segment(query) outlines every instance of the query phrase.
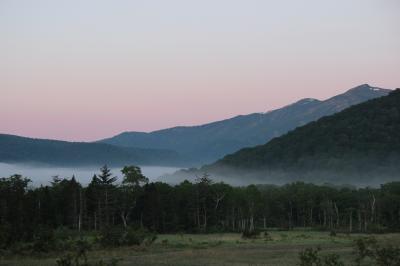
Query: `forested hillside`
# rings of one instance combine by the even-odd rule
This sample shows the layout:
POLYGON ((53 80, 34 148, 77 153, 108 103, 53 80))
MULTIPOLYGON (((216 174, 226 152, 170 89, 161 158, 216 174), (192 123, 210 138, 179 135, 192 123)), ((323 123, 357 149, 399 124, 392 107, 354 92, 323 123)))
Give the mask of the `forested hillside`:
POLYGON ((15 163, 38 163, 52 165, 65 166, 102 165, 106 163, 110 165, 120 166, 126 164, 150 164, 159 165, 168 164, 170 165, 176 163, 178 159, 178 155, 174 151, 152 149, 130 148, 119 147, 102 143, 95 143, 73 142, 28 138, 11 135, 0 134, 0 162, 15 163))
POLYGON ((387 96, 376 99, 354 106, 334 115, 326 117, 296 129, 263 145, 252 148, 245 148, 236 153, 227 156, 212 165, 204 167, 203 170, 212 172, 222 168, 226 168, 271 171, 278 171, 301 174, 312 171, 331 171, 342 174, 344 178, 350 180, 346 174, 354 173, 360 176, 364 175, 367 177, 371 170, 379 179, 379 174, 386 175, 397 175, 400 163, 400 90, 398 89, 387 96))

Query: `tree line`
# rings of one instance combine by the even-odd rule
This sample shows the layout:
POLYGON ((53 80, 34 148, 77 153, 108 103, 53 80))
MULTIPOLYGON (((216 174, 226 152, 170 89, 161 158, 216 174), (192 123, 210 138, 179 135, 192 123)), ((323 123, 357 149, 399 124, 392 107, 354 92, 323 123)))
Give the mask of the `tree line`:
POLYGON ((176 186, 160 182, 150 182, 142 173, 140 168, 135 166, 126 166, 121 171, 123 177, 120 181, 113 175, 108 167, 104 165, 98 175, 94 175, 90 183, 85 188, 74 178, 61 178, 55 177, 49 186, 31 187, 29 179, 18 175, 0 179, 0 244, 5 245, 19 241, 32 241, 38 228, 67 228, 78 232, 103 230, 111 227, 132 228, 144 228, 159 233, 188 232, 194 233, 213 232, 235 232, 254 231, 258 229, 279 228, 289 230, 295 227, 308 227, 316 229, 346 232, 375 232, 396 231, 400 230, 400 182, 385 183, 378 188, 337 187, 330 185, 319 185, 297 182, 281 186, 269 185, 251 185, 243 187, 236 187, 220 182, 215 182, 206 174, 197 178, 194 182, 184 181, 176 186))

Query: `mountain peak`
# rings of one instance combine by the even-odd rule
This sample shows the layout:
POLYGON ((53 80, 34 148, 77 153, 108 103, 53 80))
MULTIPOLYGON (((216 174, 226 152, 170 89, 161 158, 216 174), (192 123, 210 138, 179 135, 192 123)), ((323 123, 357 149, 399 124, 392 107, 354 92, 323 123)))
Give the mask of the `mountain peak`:
POLYGON ((319 102, 319 100, 314 98, 305 98, 303 99, 302 99, 296 102, 295 104, 306 104, 314 102, 319 102))
POLYGON ((378 92, 388 93, 390 90, 377 87, 370 86, 369 84, 362 84, 347 91, 347 93, 358 92, 369 92, 373 91, 378 92))

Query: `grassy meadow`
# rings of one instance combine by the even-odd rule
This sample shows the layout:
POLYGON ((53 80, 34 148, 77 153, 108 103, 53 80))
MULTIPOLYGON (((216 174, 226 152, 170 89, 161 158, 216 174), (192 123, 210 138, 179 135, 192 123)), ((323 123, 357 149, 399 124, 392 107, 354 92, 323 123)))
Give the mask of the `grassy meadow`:
MULTIPOLYGON (((102 259, 106 262, 111 258, 120 259, 118 265, 223 265, 298 265, 299 252, 309 247, 322 247, 322 253, 333 253, 338 254, 346 265, 352 264, 353 254, 353 244, 356 239, 367 235, 357 234, 338 234, 332 237, 329 232, 321 232, 302 230, 295 230, 291 231, 271 231, 266 235, 262 235, 256 239, 243 239, 240 234, 230 233, 196 235, 190 234, 158 235, 157 240, 150 246, 123 247, 90 251, 88 255, 90 261, 102 259)), ((56 265, 56 261, 63 253, 51 253, 46 255, 24 256, 2 256, 0 266, 37 266, 41 265, 45 266, 56 265)), ((384 244, 400 245, 400 234, 374 235, 378 242, 384 244)), ((366 261, 364 265, 374 265, 366 261)))

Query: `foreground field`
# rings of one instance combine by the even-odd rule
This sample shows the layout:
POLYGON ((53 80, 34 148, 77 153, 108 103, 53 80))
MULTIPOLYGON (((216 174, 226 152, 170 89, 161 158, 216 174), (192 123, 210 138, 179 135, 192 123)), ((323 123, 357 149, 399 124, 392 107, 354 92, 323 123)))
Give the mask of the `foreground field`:
MULTIPOLYGON (((339 254, 344 262, 350 263, 352 259, 353 245, 354 240, 365 235, 354 235, 338 234, 334 236, 330 236, 329 232, 297 231, 271 231, 267 236, 252 240, 243 240, 240 234, 224 234, 192 235, 188 234, 176 235, 159 235, 157 240, 151 247, 126 247, 114 249, 97 251, 92 251, 88 254, 90 260, 103 258, 105 260, 112 258, 120 259, 119 265, 217 265, 298 265, 298 253, 308 247, 315 247, 320 246, 324 252, 339 254)), ((45 266, 56 265, 56 258, 62 254, 51 254, 44 258, 22 257, 7 258, 0 261, 0 265, 15 265, 30 266, 41 265, 45 266)), ((386 234, 382 235, 374 235, 380 243, 385 244, 400 245, 400 234, 386 234)))

